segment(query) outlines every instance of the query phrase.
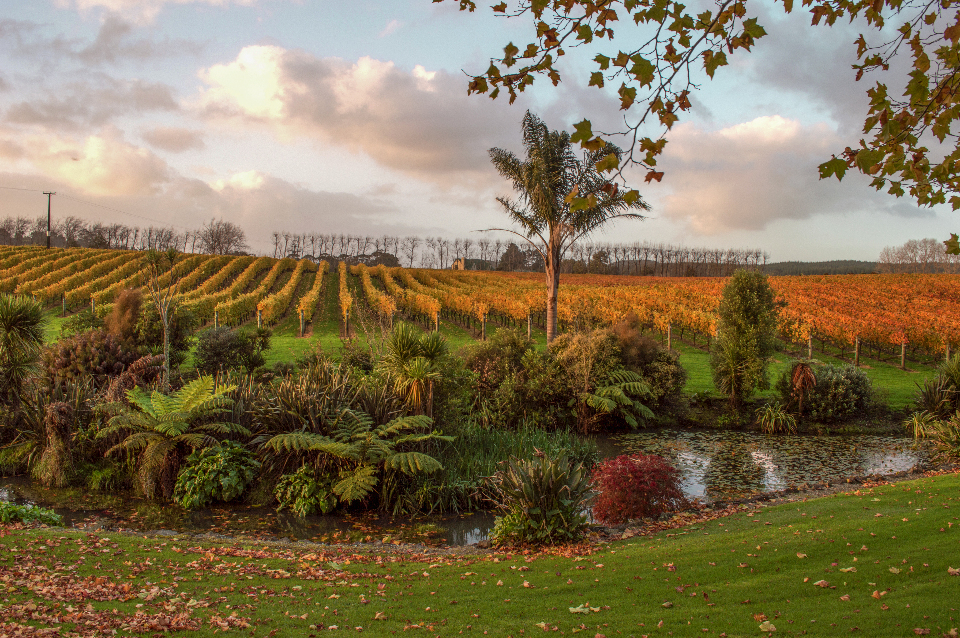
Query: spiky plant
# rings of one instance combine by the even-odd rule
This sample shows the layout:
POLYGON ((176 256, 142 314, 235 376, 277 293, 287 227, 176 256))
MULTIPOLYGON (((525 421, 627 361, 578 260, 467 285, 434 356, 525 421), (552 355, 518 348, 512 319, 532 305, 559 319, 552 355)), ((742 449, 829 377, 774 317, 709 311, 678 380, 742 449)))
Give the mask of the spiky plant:
POLYGON ((29 298, 0 294, 0 404, 10 407, 15 411, 20 405, 23 386, 27 379, 36 372, 46 322, 43 316, 43 309, 40 303, 29 298))
POLYGON ((798 414, 802 417, 804 394, 817 385, 817 379, 810 364, 803 361, 799 361, 793 364, 791 375, 791 392, 792 396, 797 402, 798 410, 798 414))
POLYGON ((408 405, 415 414, 432 416, 434 383, 441 378, 438 363, 448 352, 447 342, 439 333, 419 334, 410 324, 400 323, 393 330, 379 365, 380 370, 390 375, 394 391, 405 397, 408 405))
POLYGON ((127 392, 127 398, 135 409, 121 407, 121 411, 98 433, 98 437, 106 437, 123 432, 129 432, 124 440, 109 449, 106 455, 124 452, 137 456, 138 466, 138 482, 145 497, 168 499, 172 496, 175 484, 183 459, 193 450, 220 444, 215 435, 251 435, 247 429, 234 423, 208 420, 228 410, 231 400, 226 394, 233 390, 234 386, 217 386, 212 377, 200 377, 170 395, 155 391, 149 394, 137 387, 127 392))

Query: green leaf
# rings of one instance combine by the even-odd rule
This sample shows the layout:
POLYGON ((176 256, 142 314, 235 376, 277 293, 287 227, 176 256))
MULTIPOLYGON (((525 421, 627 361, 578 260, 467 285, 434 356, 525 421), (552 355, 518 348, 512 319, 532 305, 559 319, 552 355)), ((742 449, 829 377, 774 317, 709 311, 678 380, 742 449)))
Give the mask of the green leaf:
POLYGON ((571 135, 570 140, 571 142, 575 143, 579 142, 582 146, 593 138, 592 125, 591 120, 585 119, 574 125, 575 132, 571 135))
POLYGON ((604 87, 604 77, 601 72, 597 71, 592 73, 588 86, 593 86, 604 87))
POLYGON ((954 255, 960 255, 960 241, 958 241, 958 235, 951 232, 950 239, 943 242, 945 245, 947 254, 954 255))
POLYGON ((600 54, 598 54, 594 59, 599 65, 601 70, 608 70, 610 63, 610 57, 600 54))
POLYGON ((607 172, 616 170, 619 166, 619 161, 615 153, 610 153, 603 158, 603 159, 596 163, 595 167, 598 172, 607 172))
POLYGON ((820 179, 826 179, 833 175, 837 177, 838 181, 841 181, 847 169, 847 164, 843 159, 834 157, 833 159, 820 165, 819 167, 820 175, 820 179))

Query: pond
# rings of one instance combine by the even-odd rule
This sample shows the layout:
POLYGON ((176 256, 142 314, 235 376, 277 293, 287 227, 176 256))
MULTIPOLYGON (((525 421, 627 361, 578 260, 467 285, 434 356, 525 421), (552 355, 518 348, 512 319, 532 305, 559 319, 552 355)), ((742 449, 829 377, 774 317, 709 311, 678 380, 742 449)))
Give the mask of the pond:
MULTIPOLYGON (((603 457, 632 452, 654 453, 663 456, 680 470, 685 494, 706 501, 729 500, 806 484, 841 481, 849 477, 898 473, 930 462, 930 447, 906 438, 883 436, 767 436, 747 432, 658 429, 596 439, 603 457)), ((192 512, 126 495, 101 494, 79 489, 53 490, 38 487, 23 477, 0 478, 0 500, 49 506, 63 516, 67 525, 88 529, 119 528, 141 531, 167 530, 195 534, 217 534, 258 539, 288 539, 321 542, 412 542, 433 545, 468 545, 487 539, 495 517, 488 512, 462 516, 401 518, 318 516, 300 518, 270 507, 227 506, 192 512)))
POLYGON ((932 449, 928 443, 901 437, 864 435, 842 436, 787 435, 769 436, 751 432, 660 429, 627 434, 614 437, 616 449, 663 456, 681 472, 685 495, 707 501, 738 499, 761 492, 775 491, 807 484, 842 481, 850 477, 895 474, 929 463, 932 449))

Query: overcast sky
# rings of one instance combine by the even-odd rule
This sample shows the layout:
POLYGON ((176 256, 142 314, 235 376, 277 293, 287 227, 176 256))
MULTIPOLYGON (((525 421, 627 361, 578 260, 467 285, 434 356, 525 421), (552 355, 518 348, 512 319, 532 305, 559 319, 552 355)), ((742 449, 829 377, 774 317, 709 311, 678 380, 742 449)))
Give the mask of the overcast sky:
MULTIPOLYGON (((461 236, 505 223, 494 197, 512 193, 490 164, 487 149, 498 146, 520 152, 520 123, 526 108, 540 114, 551 127, 568 129, 585 116, 613 127, 620 117, 617 100, 582 81, 589 64, 570 54, 565 81, 555 90, 544 81, 514 104, 467 94, 467 72, 481 72, 509 40, 523 45, 532 40, 529 21, 496 18, 483 3, 475 14, 458 12, 455 0, 436 5, 428 0, 33 0, 29 2, 0 1, 0 216, 45 214, 47 197, 35 191, 54 190, 54 216, 73 214, 91 220, 192 229, 214 217, 241 224, 254 251, 269 252, 272 231, 461 236)), ((769 33, 750 54, 738 54, 695 97, 693 113, 674 129, 662 161, 664 180, 640 191, 654 209, 646 221, 617 223, 597 241, 664 241, 692 246, 755 247, 767 250, 773 260, 875 259, 882 247, 925 237, 943 239, 960 228, 957 215, 874 192, 860 176, 819 182, 816 166, 858 140, 866 105, 866 82, 852 82, 854 27, 814 28, 800 9, 794 16, 762 12, 760 22, 769 33)))

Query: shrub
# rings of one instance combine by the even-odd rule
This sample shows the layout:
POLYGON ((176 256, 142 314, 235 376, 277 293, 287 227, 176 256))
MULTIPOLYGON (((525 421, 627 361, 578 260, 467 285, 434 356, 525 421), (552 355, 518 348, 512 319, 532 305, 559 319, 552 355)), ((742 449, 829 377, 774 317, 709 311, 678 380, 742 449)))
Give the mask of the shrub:
POLYGON ((62 517, 51 510, 34 506, 24 505, 20 505, 8 502, 0 502, 0 523, 8 524, 13 523, 36 524, 55 526, 63 526, 63 521, 62 517))
POLYGON ((197 509, 205 507, 214 502, 229 502, 240 496, 255 476, 260 464, 249 450, 237 442, 225 441, 219 446, 194 450, 187 458, 186 467, 177 478, 174 494, 174 500, 186 509, 197 509))
POLYGON ((127 289, 123 290, 118 296, 110 312, 104 320, 104 326, 108 332, 123 341, 136 342, 137 325, 141 314, 142 293, 139 289, 127 289))
POLYGON ((135 350, 104 330, 92 330, 62 340, 44 350, 44 362, 47 376, 54 384, 61 384, 73 381, 79 381, 85 377, 92 378, 96 387, 104 385, 110 378, 119 374, 140 356, 135 350))
POLYGON ((769 360, 775 351, 775 344, 779 307, 766 276, 759 272, 737 270, 724 288, 718 310, 717 335, 711 347, 711 365, 714 382, 718 390, 728 397, 732 409, 738 409, 754 390, 768 388, 767 371, 769 360))
POLYGON ((104 328, 104 320, 96 315, 88 308, 74 314, 68 318, 61 324, 60 331, 61 338, 65 337, 69 337, 92 330, 104 328))
POLYGON ((950 462, 960 459, 960 413, 955 413, 946 419, 941 419, 931 412, 923 411, 914 414, 911 418, 903 423, 917 439, 930 439, 934 441, 940 455, 950 462))
POLYGON ((779 403, 773 403, 762 406, 755 411, 757 422, 762 432, 766 434, 773 434, 782 433, 795 434, 797 430, 797 423, 795 418, 785 410, 783 406, 779 403))
POLYGON ((542 453, 527 461, 511 459, 504 470, 499 471, 493 479, 498 493, 497 497, 498 505, 506 514, 497 518, 491 534, 491 541, 497 545, 529 545, 554 544, 579 540, 586 528, 586 518, 584 511, 590 499, 590 477, 584 465, 571 462, 565 455, 552 460, 542 453))
POLYGON ((517 329, 499 329, 490 339, 467 347, 462 354, 465 366, 476 375, 474 380, 475 390, 478 394, 492 393, 506 380, 519 374, 524 368, 523 360, 526 353, 533 349, 533 342, 517 329))
MULTIPOLYGON (((171 310, 170 316, 169 339, 170 369, 174 370, 183 364, 194 340, 193 335, 199 325, 199 320, 193 312, 181 306, 174 306, 171 310)), ((159 313, 154 303, 141 304, 140 311, 135 330, 135 340, 142 352, 155 355, 163 354, 164 335, 159 313)))
POLYGON ((594 502, 593 515, 596 520, 608 524, 619 524, 631 519, 653 517, 684 506, 686 501, 679 484, 679 472, 664 459, 656 455, 622 455, 605 460, 595 469, 592 479, 597 495, 594 502))
MULTIPOLYGON (((864 371, 852 365, 827 365, 813 365, 813 373, 816 379, 816 385, 808 387, 804 394, 803 406, 810 419, 819 422, 828 422, 847 418, 869 409, 873 402, 873 390, 869 379, 864 371)), ((786 403, 795 397, 792 380, 791 372, 785 372, 778 381, 776 387, 786 403)))
POLYGON ((207 329, 200 334, 195 354, 195 366, 200 374, 215 374, 231 370, 244 369, 249 373, 264 365, 265 359, 263 352, 269 349, 271 334, 269 330, 261 328, 251 331, 226 327, 207 329))
POLYGON ((332 490, 334 481, 331 477, 318 478, 313 468, 305 464, 298 469, 294 474, 284 475, 277 484, 274 493, 278 503, 278 510, 289 509, 297 515, 303 517, 319 513, 326 514, 332 511, 336 507, 338 499, 332 490))
POLYGON ((678 400, 687 379, 687 371, 680 365, 679 354, 664 347, 654 339, 641 333, 640 328, 640 320, 632 314, 610 328, 617 341, 620 351, 620 356, 624 367, 641 375, 649 387, 652 400, 658 405, 678 400))
POLYGON ((71 453, 72 431, 72 426, 74 415, 73 407, 68 402, 56 402, 48 405, 46 410, 45 423, 46 442, 38 463, 33 469, 34 476, 46 487, 59 488, 66 487, 72 477, 73 471, 73 461, 71 453))

